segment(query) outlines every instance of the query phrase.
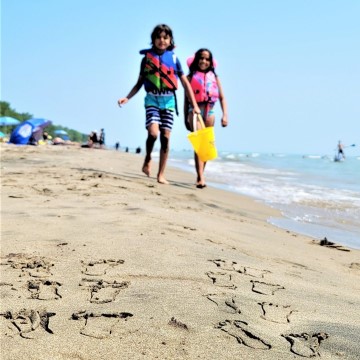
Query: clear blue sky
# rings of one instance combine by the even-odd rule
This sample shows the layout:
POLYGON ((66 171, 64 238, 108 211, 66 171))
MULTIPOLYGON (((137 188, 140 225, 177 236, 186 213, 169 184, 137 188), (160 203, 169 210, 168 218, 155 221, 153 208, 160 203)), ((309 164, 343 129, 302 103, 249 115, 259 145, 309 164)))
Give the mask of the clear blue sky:
MULTIPOLYGON (((85 133, 105 127, 108 146, 120 141, 121 146, 144 146, 146 135, 144 126, 143 89, 121 109, 117 107, 117 99, 126 95, 137 80, 141 58, 138 51, 149 46, 151 32, 158 23, 166 23, 173 28, 177 55, 186 71, 186 58, 202 46, 211 49, 218 63, 217 70, 222 82, 229 109, 229 128, 220 128, 220 104, 216 108, 217 122, 216 126, 217 146, 222 150, 253 152, 278 152, 308 154, 331 154, 339 139, 346 144, 358 144, 350 151, 359 152, 360 136, 360 0, 245 0, 203 1, 185 0, 173 2, 159 0, 152 2, 137 0, 1 0, 1 99, 8 102, 19 112, 27 112, 85 133)), ((181 86, 178 95, 181 111, 173 130, 170 146, 175 149, 190 149, 183 124, 182 106, 184 93, 181 86)))

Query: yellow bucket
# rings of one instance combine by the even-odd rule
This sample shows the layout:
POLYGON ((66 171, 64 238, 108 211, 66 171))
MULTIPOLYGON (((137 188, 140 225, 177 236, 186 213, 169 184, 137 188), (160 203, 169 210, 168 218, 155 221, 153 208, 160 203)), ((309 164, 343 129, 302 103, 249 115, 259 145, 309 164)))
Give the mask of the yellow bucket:
MULTIPOLYGON (((188 138, 200 160, 204 162, 217 158, 217 150, 215 144, 215 136, 214 127, 209 127, 205 128, 202 118, 199 115, 199 120, 203 128, 195 131, 187 135, 188 138)), ((196 121, 195 114, 194 119, 194 129, 195 127, 196 121)))

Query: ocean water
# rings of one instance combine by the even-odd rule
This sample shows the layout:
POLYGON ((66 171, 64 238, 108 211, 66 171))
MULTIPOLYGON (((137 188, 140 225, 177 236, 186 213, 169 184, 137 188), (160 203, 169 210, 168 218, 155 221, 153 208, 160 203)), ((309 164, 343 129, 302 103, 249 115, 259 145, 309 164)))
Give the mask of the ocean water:
MULTIPOLYGON (((347 157, 345 161, 335 163, 332 156, 311 155, 267 154, 254 153, 220 152, 218 159, 208 162, 205 173, 208 184, 220 188, 249 196, 255 199, 281 211, 283 218, 270 218, 269 222, 279 227, 309 236, 319 240, 325 237, 330 241, 356 249, 360 249, 360 156, 347 157)), ((195 173, 193 155, 191 151, 171 151, 170 155, 169 164, 187 171, 195 173)))

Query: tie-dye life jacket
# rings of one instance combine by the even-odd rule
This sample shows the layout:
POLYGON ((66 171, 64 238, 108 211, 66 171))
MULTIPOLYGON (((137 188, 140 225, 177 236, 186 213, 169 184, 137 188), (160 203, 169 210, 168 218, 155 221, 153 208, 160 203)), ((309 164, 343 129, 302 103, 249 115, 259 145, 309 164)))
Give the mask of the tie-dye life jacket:
POLYGON ((160 55, 150 49, 140 51, 140 54, 145 54, 145 65, 143 69, 143 74, 145 78, 144 85, 147 92, 158 94, 165 93, 169 91, 173 92, 178 88, 177 61, 176 55, 171 51, 166 51, 160 55))
POLYGON ((215 73, 212 71, 205 72, 195 71, 191 76, 190 83, 194 93, 196 101, 199 103, 209 102, 207 103, 214 103, 218 100, 219 96, 219 91, 215 73))

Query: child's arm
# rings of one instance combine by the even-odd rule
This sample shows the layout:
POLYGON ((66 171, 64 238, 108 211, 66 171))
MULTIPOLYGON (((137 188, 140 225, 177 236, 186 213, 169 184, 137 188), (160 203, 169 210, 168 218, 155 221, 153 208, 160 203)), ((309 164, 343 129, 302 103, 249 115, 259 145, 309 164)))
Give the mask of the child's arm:
POLYGON ((187 130, 191 131, 191 129, 188 121, 189 109, 190 104, 188 98, 186 94, 185 93, 184 100, 184 120, 185 126, 187 130))
POLYGON ((185 91, 186 95, 190 101, 191 105, 192 105, 194 113, 200 114, 201 112, 195 99, 195 97, 193 91, 189 82, 186 76, 184 74, 180 76, 180 79, 185 91))
POLYGON ((185 94, 184 105, 184 123, 187 130, 192 131, 192 129, 189 123, 189 108, 190 104, 188 99, 186 95, 185 94))
POLYGON ((227 114, 227 104, 222 88, 221 83, 219 78, 218 77, 216 78, 217 82, 219 91, 219 96, 220 104, 222 109, 223 115, 221 121, 222 126, 225 127, 228 125, 227 114))
POLYGON ((120 106, 127 103, 141 88, 144 82, 144 79, 142 75, 140 75, 137 82, 126 97, 122 98, 121 97, 118 101, 119 106, 120 106))
POLYGON ((189 104, 190 106, 189 101, 187 95, 185 95, 184 102, 184 116, 186 121, 189 110, 189 104))

